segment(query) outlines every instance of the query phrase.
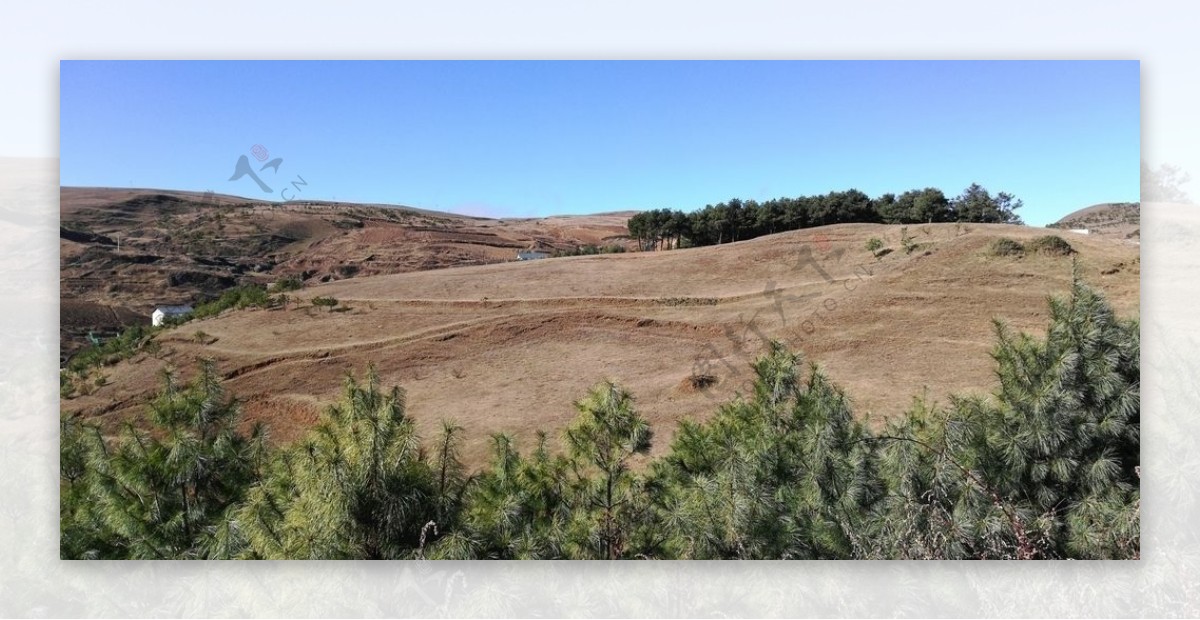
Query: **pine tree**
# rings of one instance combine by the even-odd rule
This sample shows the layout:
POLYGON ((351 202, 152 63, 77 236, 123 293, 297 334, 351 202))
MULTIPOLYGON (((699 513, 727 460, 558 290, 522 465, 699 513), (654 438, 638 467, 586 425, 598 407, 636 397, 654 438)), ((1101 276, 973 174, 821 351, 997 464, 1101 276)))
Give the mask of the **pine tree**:
POLYGON ((552 457, 547 449, 545 433, 539 433, 537 448, 526 458, 516 450, 511 436, 499 434, 493 436, 493 455, 489 466, 474 479, 467 493, 466 504, 462 517, 463 527, 440 541, 431 551, 431 557, 451 559, 547 559, 564 557, 562 535, 571 514, 567 476, 569 465, 564 457, 552 457))
POLYGON ((235 516, 234 530, 243 557, 325 559, 397 559, 417 556, 423 540, 428 543, 438 518, 452 518, 444 512, 450 506, 439 493, 450 487, 439 482, 440 472, 458 469, 451 461, 454 437, 445 439, 446 450, 436 474, 423 452, 413 423, 405 414, 405 393, 397 387, 388 392, 381 391, 378 373, 371 367, 364 386, 347 376, 341 402, 329 408, 304 440, 279 454, 265 480, 251 491, 247 502, 235 516))
POLYGON ((162 390, 149 406, 151 429, 148 433, 128 423, 116 441, 105 442, 97 429, 66 422, 61 446, 63 487, 66 491, 62 528, 64 556, 145 559, 192 559, 212 556, 220 528, 257 476, 263 453, 262 435, 258 427, 247 437, 237 430, 241 415, 236 401, 225 396, 213 363, 205 360, 195 381, 181 388, 171 373, 164 373, 162 390))
POLYGON ((1075 276, 1068 299, 1050 299, 1051 321, 1045 339, 1013 333, 1001 323, 996 324, 998 343, 993 353, 1000 386, 993 398, 954 398, 946 411, 921 403, 879 437, 890 494, 877 518, 879 553, 887 557, 1126 558, 1138 555, 1140 386, 1138 322, 1118 319, 1107 301, 1075 276))
POLYGON ((871 447, 861 441, 867 430, 852 418, 845 395, 812 366, 803 378, 799 373, 800 358, 773 341, 769 352, 755 363, 754 399, 740 398, 722 408, 708 424, 682 424, 669 455, 656 471, 667 491, 662 506, 673 533, 669 547, 680 557, 709 558, 842 558, 854 555, 858 523, 880 492, 871 447))
POLYGON ((635 410, 631 394, 609 380, 592 388, 584 398, 576 402, 577 416, 566 432, 566 444, 574 476, 572 482, 573 506, 565 548, 566 553, 575 558, 618 559, 651 550, 638 548, 634 541, 649 514, 641 481, 630 469, 632 458, 650 452, 652 434, 648 424, 635 410))

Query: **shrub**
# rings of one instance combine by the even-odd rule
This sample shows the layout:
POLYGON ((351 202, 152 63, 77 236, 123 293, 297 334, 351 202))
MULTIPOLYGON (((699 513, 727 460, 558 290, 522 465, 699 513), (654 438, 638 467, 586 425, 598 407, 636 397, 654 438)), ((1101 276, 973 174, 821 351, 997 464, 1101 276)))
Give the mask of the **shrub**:
POLYGON ((865 246, 866 250, 874 254, 878 252, 878 250, 882 249, 884 245, 882 240, 873 237, 867 241, 865 246))
POLYGON ((155 328, 141 325, 136 325, 128 328, 115 337, 89 346, 75 354, 67 364, 67 369, 77 374, 84 374, 88 369, 114 363, 131 357, 152 339, 155 328))
POLYGON ((1025 247, 1020 243, 1014 240, 1007 238, 999 238, 992 242, 990 248, 990 254, 994 256, 1023 256, 1025 252, 1025 247))
POLYGON ((71 374, 63 370, 60 374, 60 398, 65 399, 70 399, 74 397, 76 393, 76 386, 71 374))
POLYGON ((285 292, 299 290, 303 287, 303 283, 297 276, 288 276, 274 283, 271 289, 274 292, 285 292))
POLYGON ((1051 256, 1065 256, 1070 255, 1076 252, 1069 243, 1060 237, 1052 235, 1048 235, 1040 237, 1029 242, 1028 247, 1030 251, 1051 256))
POLYGON ((615 245, 598 246, 590 244, 580 246, 565 250, 556 250, 552 252, 552 257, 560 257, 619 253, 623 253, 627 250, 623 246, 615 245))
POLYGON ((218 339, 201 330, 197 330, 193 335, 193 340, 197 343, 204 345, 212 344, 218 340, 218 339))
POLYGON ((325 307, 331 310, 339 303, 338 300, 332 297, 324 296, 325 297, 319 296, 312 299, 312 304, 317 307, 325 307))
POLYGON ((243 285, 227 290, 218 299, 198 305, 189 316, 193 319, 201 319, 215 316, 228 309, 242 309, 250 307, 266 307, 276 302, 268 294, 264 287, 257 285, 243 285))
POLYGON ((907 231, 907 227, 901 227, 901 243, 903 248, 908 255, 920 247, 920 245, 916 242, 914 237, 908 235, 907 231))
POLYGON ((692 374, 687 379, 689 387, 693 390, 703 390, 715 385, 718 381, 716 376, 709 374, 692 374))

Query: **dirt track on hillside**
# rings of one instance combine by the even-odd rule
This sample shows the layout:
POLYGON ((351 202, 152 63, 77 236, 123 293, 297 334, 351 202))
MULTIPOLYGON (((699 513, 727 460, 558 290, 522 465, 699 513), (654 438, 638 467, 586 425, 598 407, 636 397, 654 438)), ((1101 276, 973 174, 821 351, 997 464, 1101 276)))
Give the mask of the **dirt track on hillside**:
MULTIPOLYGON (((467 428, 466 458, 475 465, 485 460, 492 432, 512 433, 527 448, 541 429, 556 437, 575 414, 572 403, 597 382, 610 377, 632 390, 655 432, 654 453, 664 452, 679 419, 705 417, 747 384, 750 363, 768 338, 781 339, 821 366, 853 399, 855 411, 878 422, 905 409, 922 391, 943 402, 949 393, 987 393, 993 386, 993 318, 1002 318, 1016 328, 1041 332, 1048 317, 1045 297, 1068 291, 1072 258, 1032 254, 1017 258, 992 257, 988 245, 998 235, 1024 241, 1053 231, 1004 225, 934 225, 909 228, 921 247, 907 255, 900 247, 900 228, 878 225, 843 225, 776 235, 723 246, 665 252, 563 258, 348 279, 305 288, 284 309, 231 312, 163 333, 161 359, 144 354, 106 370, 110 383, 88 396, 63 401, 63 409, 101 419, 109 429, 124 419, 138 419, 163 367, 173 366, 189 377, 199 357, 215 358, 229 390, 244 400, 248 422, 264 421, 275 441, 291 442, 313 423, 321 407, 335 400, 347 371, 359 374, 374 363, 386 385, 399 384, 408 391, 409 411, 425 434, 435 433, 444 418, 467 428), (863 247, 868 238, 879 237, 894 251, 877 261, 863 247), (307 301, 316 295, 338 298, 341 313, 314 308, 307 301), (715 375, 716 385, 694 390, 688 379, 695 373, 715 375), (815 262, 800 261, 807 251, 815 262)), ((1084 277, 1104 291, 1122 315, 1137 316, 1140 267, 1135 243, 1057 232, 1076 249, 1084 277)))

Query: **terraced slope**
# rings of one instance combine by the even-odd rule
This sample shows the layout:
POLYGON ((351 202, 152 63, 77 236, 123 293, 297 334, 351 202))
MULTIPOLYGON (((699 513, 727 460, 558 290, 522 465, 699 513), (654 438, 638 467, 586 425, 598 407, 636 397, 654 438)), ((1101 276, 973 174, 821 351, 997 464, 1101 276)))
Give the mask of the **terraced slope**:
POLYGON ((987 392, 993 384, 991 351, 995 316, 1020 329, 1039 331, 1047 320, 1046 296, 1067 291, 1075 258, 1086 278, 1104 291, 1124 315, 1138 314, 1140 266, 1138 246, 1128 240, 1064 234, 1077 254, 1064 256, 1031 252, 1017 256, 994 256, 991 245, 1001 236, 1025 243, 1050 231, 1010 225, 932 225, 909 228, 913 251, 902 250, 900 227, 863 224, 809 229, 720 246, 662 252, 574 257, 354 278, 317 284, 297 292, 298 300, 281 309, 230 312, 163 333, 157 357, 144 353, 105 371, 109 383, 89 395, 63 401, 63 410, 103 420, 110 429, 124 419, 138 419, 163 367, 176 367, 187 377, 202 356, 216 360, 230 390, 244 399, 249 419, 266 423, 276 441, 289 442, 311 425, 323 405, 334 400, 345 375, 375 363, 385 383, 407 388, 411 413, 429 433, 446 417, 467 428, 466 458, 476 464, 486 456, 491 432, 513 432, 527 447, 539 429, 559 433, 574 415, 572 402, 598 381, 610 377, 632 389, 656 433, 655 454, 664 449, 679 420, 706 416, 745 384, 749 363, 769 338, 782 339, 824 367, 855 402, 856 411, 879 420, 902 410, 927 387, 931 398, 944 399, 949 392, 987 392), (878 260, 863 247, 872 236, 884 240, 885 250, 878 260), (336 297, 336 312, 312 306, 314 296, 336 297))

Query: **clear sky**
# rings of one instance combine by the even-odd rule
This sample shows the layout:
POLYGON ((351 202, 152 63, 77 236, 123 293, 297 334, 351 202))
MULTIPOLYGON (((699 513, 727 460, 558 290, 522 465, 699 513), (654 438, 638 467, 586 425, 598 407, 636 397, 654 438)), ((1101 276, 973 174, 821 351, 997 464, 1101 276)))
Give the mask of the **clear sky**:
POLYGON ((143 187, 219 192, 263 199, 317 199, 389 203, 493 217, 669 208, 690 210, 733 198, 762 200, 857 188, 872 196, 932 185, 953 196, 973 182, 1023 198, 1021 217, 1039 226, 1092 203, 1139 200, 1140 143, 1139 64, 1135 61, 1007 62, 552 62, 64 61, 61 65, 61 185, 143 187), (229 181, 241 155, 272 193, 265 193, 249 176, 229 181), (280 157, 277 169, 262 165, 280 157), (299 176, 307 185, 290 185, 299 176))

